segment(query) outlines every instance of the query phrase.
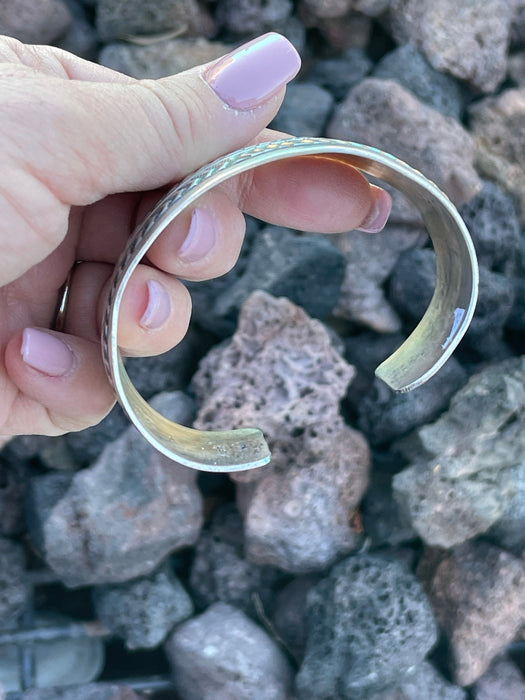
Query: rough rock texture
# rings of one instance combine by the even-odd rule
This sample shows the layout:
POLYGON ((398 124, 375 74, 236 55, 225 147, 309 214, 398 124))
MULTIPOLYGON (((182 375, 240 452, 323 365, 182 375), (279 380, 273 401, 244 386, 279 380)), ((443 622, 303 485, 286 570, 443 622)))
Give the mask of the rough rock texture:
POLYGON ((331 50, 343 52, 351 48, 366 49, 371 37, 372 23, 370 18, 362 14, 351 11, 343 16, 333 17, 318 17, 303 3, 298 4, 298 13, 305 28, 315 28, 321 35, 331 50))
MULTIPOLYGON (((471 348, 476 355, 482 358, 502 359, 508 353, 505 349, 502 339, 504 328, 513 308, 515 291, 513 280, 501 273, 492 271, 480 265, 479 282, 479 294, 474 317, 463 342, 471 348)), ((429 249, 407 251, 401 255, 390 279, 389 292, 389 299, 395 308, 403 315, 414 321, 419 321, 431 301, 435 286, 436 273, 435 268, 435 253, 429 249)))
POLYGON ((510 195, 504 192, 495 182, 485 181, 481 192, 467 204, 462 207, 460 213, 471 234, 476 251, 479 263, 492 270, 509 274, 514 274, 522 240, 520 234, 520 222, 515 199, 510 195))
POLYGON ((245 516, 246 548, 248 557, 261 564, 266 563, 299 573, 328 565, 339 554, 353 548, 357 542, 348 521, 348 515, 359 501, 366 486, 369 456, 366 444, 361 435, 344 424, 339 412, 339 405, 354 371, 335 350, 324 327, 286 299, 276 299, 263 292, 255 292, 244 305, 239 320, 239 327, 230 344, 213 349, 204 359, 193 381, 200 407, 195 427, 215 429, 257 425, 266 433, 272 453, 271 467, 233 475, 236 481, 260 480, 241 509, 245 516))
POLYGON ((291 682, 291 670, 284 654, 265 631, 234 607, 220 602, 213 605, 203 614, 180 625, 167 642, 166 649, 173 671, 173 679, 180 696, 187 700, 254 700, 287 700, 291 682))
POLYGON ((476 0, 463 0, 460 4, 454 0, 392 0, 390 14, 393 33, 398 42, 413 41, 425 54, 436 70, 445 71, 467 82, 480 91, 488 93, 493 91, 502 83, 506 73, 506 60, 510 37, 510 31, 514 8, 513 0, 485 0, 481 3, 476 0))
POLYGON ((401 329, 401 320, 386 299, 382 286, 394 268, 402 252, 420 245, 426 240, 426 233, 406 227, 395 227, 389 226, 385 232, 377 235, 359 231, 355 231, 335 236, 331 239, 344 255, 347 261, 345 277, 342 285, 338 303, 333 315, 362 324, 382 333, 392 333, 401 329))
POLYGON ((97 0, 96 26, 99 37, 102 41, 107 41, 127 35, 150 35, 161 34, 171 30, 178 30, 182 33, 209 36, 214 34, 214 23, 196 0, 157 0, 147 3, 142 0, 97 0))
POLYGON ((403 393, 394 393, 382 380, 376 379, 372 388, 360 403, 358 426, 373 445, 380 445, 400 437, 419 426, 436 419, 447 406, 453 394, 467 382, 467 373, 454 358, 450 358, 438 374, 422 386, 411 392, 403 393))
POLYGON ((308 314, 320 318, 328 316, 337 302, 345 272, 345 261, 343 256, 326 237, 305 237, 296 235, 285 229, 269 226, 259 232, 253 241, 247 261, 235 280, 216 295, 206 309, 206 327, 223 336, 232 334, 236 328, 239 309, 254 290, 262 290, 276 297, 284 296, 303 307, 308 314))
POLYGON ((216 19, 219 25, 234 33, 256 35, 269 31, 279 31, 285 27, 293 8, 292 2, 288 0, 221 0, 216 11, 216 19))
MULTIPOLYGON (((202 523, 202 500, 196 484, 196 472, 175 464, 152 449, 131 426, 124 434, 106 448, 93 466, 74 474, 49 474, 37 477, 31 483, 29 502, 31 539, 49 565, 68 586, 119 582, 150 573, 167 554, 179 548, 193 544, 197 539, 202 523)), ((172 420, 184 422, 189 406, 181 400, 180 391, 158 395, 152 403, 155 408, 172 420)))
POLYGON ((327 131, 327 136, 365 143, 392 153, 422 172, 444 190, 456 204, 462 204, 470 200, 481 188, 481 182, 473 167, 474 144, 470 136, 457 121, 422 103, 409 92, 393 81, 368 77, 351 90, 347 98, 336 111, 327 131))
POLYGON ((446 115, 459 119, 461 114, 463 101, 461 87, 453 78, 434 69, 425 59, 412 43, 408 43, 398 47, 384 56, 376 65, 373 71, 373 76, 382 79, 394 80, 417 97, 420 101, 446 115))
POLYGON ((414 540, 417 535, 406 513, 398 504, 392 493, 392 475, 384 472, 372 472, 370 485, 366 492, 363 504, 363 525, 365 533, 373 546, 379 546, 387 544, 393 546, 414 540))
POLYGON ((509 660, 502 657, 495 660, 481 678, 475 684, 473 696, 474 700, 496 700, 500 698, 507 700, 522 700, 525 696, 525 679, 516 666, 509 660))
POLYGON ((525 358, 516 358, 491 366, 474 376, 452 399, 449 410, 434 423, 420 428, 399 446, 412 464, 394 477, 393 485, 396 498, 409 513, 413 525, 425 542, 443 547, 451 547, 484 532, 500 518, 511 505, 517 489, 513 469, 522 462, 525 445, 525 358))
POLYGON ((192 40, 182 38, 163 41, 144 46, 124 43, 110 43, 104 46, 100 52, 98 62, 103 65, 138 79, 155 79, 183 71, 214 60, 228 53, 231 48, 220 42, 211 42, 203 38, 192 40))
POLYGON ((360 555, 346 559, 335 566, 327 577, 314 587, 308 595, 308 635, 305 659, 296 679, 298 700, 339 698, 349 700, 372 691, 390 687, 399 682, 412 667, 421 663, 437 639, 437 630, 429 603, 416 578, 400 563, 369 555, 360 555))
POLYGON ((494 658, 501 653, 514 638, 525 620, 525 601, 523 597, 525 582, 525 570, 521 562, 511 555, 487 543, 478 541, 466 543, 457 548, 437 566, 429 587, 429 593, 438 624, 444 631, 448 639, 451 668, 455 682, 462 686, 471 684, 483 675, 494 658))
POLYGON ((28 599, 29 589, 25 580, 25 558, 24 551, 21 546, 7 539, 0 538, 0 627, 13 623, 24 611, 28 599))
POLYGON ((36 3, 32 0, 3 0, 0 6, 0 34, 14 37, 26 43, 45 44, 52 42, 65 33, 72 21, 72 15, 64 3, 59 0, 40 0, 36 3))
POLYGON ((510 472, 514 487, 514 491, 513 496, 503 514, 487 533, 487 536, 491 541, 514 554, 520 557, 525 554, 525 540, 524 536, 525 528, 525 458, 522 461, 510 470, 510 472))
POLYGON ((337 100, 343 99, 349 91, 353 87, 368 74, 372 66, 372 62, 362 49, 350 48, 341 55, 335 58, 317 60, 307 74, 308 80, 330 91, 337 100))
POLYGON ((491 180, 496 180, 503 189, 513 194, 520 204, 522 223, 525 219, 525 88, 504 90, 499 96, 486 98, 472 106, 469 111, 471 122, 471 130, 476 144, 476 164, 481 173, 491 180))
MULTIPOLYGON (((384 690, 367 697, 366 700, 419 700, 423 699, 428 700, 466 700, 466 694, 464 690, 446 681, 430 663, 424 661, 408 672, 403 682, 396 687, 384 690)), ((493 696, 490 700, 497 700, 497 696, 493 696)))
POLYGON ((272 622, 275 629, 286 648, 299 665, 303 660, 306 643, 307 634, 305 613, 308 593, 319 580, 317 576, 309 575, 295 578, 277 593, 272 612, 272 622))
POLYGON ((193 612, 193 603, 180 582, 171 572, 167 566, 148 578, 136 579, 126 584, 98 587, 94 589, 94 601, 96 614, 106 627, 114 634, 124 639, 129 649, 152 648, 162 643, 174 626, 191 616, 193 612))
POLYGON ((509 78, 519 87, 525 87, 525 51, 521 51, 508 57, 508 68, 509 78))
POLYGON ((129 420, 117 404, 102 421, 96 425, 81 431, 66 434, 62 440, 66 444, 67 451, 54 451, 51 455, 48 448, 46 462, 47 466, 56 469, 73 468, 73 465, 80 466, 86 466, 93 463, 100 455, 106 446, 111 443, 129 427, 129 420))
POLYGON ((242 519, 237 509, 230 505, 225 505, 216 511, 209 526, 202 533, 196 546, 190 573, 190 590, 198 608, 204 608, 218 601, 233 605, 252 617, 256 612, 256 601, 266 607, 271 599, 272 587, 279 575, 277 571, 270 567, 260 567, 244 557, 243 546, 244 540, 242 519))
POLYGON ((144 697, 138 694, 129 686, 106 683, 94 683, 70 688, 55 689, 41 688, 27 691, 21 695, 21 700, 140 700, 144 697))
POLYGON ((334 104, 334 99, 330 92, 316 84, 305 82, 291 85, 287 87, 285 99, 278 113, 272 123, 271 128, 298 136, 321 136, 334 104))

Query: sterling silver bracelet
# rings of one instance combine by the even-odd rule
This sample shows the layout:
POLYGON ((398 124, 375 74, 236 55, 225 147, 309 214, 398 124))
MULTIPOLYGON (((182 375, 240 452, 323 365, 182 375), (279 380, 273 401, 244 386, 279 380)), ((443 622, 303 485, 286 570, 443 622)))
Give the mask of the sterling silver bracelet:
POLYGON ((200 470, 222 472, 253 469, 269 462, 270 453, 262 432, 255 427, 226 431, 201 431, 173 423, 154 410, 135 389, 126 371, 119 348, 117 330, 123 294, 133 272, 150 247, 170 222, 213 187, 248 170, 279 160, 307 156, 320 156, 346 163, 393 186, 402 192, 420 211, 436 252, 437 280, 433 298, 420 323, 404 343, 376 369, 376 375, 395 391, 404 392, 420 386, 436 373, 448 359, 465 333, 473 316, 478 291, 478 268, 474 248, 468 232, 455 207, 441 190, 418 171, 391 155, 371 147, 349 142, 319 138, 290 138, 246 147, 212 162, 185 179, 165 196, 132 235, 114 271, 102 328, 102 345, 105 368, 121 406, 142 435, 160 452, 179 463, 200 470))

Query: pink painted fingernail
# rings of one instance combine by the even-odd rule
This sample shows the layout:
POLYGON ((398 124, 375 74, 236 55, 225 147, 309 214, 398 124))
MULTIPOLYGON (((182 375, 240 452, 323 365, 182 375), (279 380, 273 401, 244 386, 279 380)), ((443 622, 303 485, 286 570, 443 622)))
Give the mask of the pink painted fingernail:
POLYGON ((268 33, 244 45, 221 59, 205 72, 205 79, 221 100, 234 109, 243 110, 250 110, 263 103, 289 82, 299 72, 301 61, 298 52, 286 38, 276 33, 268 33))
POLYGON ((147 284, 148 300, 146 308, 139 322, 142 327, 151 330, 155 330, 163 326, 170 316, 171 310, 171 302, 169 294, 163 285, 155 280, 149 280, 147 284))
POLYGON ((371 184, 371 188, 374 195, 374 201, 370 211, 365 219, 358 228, 357 230, 372 233, 377 233, 383 229, 387 221, 391 211, 392 205, 392 200, 390 195, 383 189, 371 184))
POLYGON ((23 332, 21 351, 22 359, 26 364, 44 374, 55 377, 66 375, 72 368, 75 362, 75 356, 69 347, 60 339, 56 335, 33 328, 26 328, 23 332))
POLYGON ((206 256, 212 249, 216 243, 217 235, 216 223, 214 218, 210 213, 203 209, 196 207, 192 213, 190 227, 185 239, 177 252, 178 257, 187 262, 197 262, 206 256))

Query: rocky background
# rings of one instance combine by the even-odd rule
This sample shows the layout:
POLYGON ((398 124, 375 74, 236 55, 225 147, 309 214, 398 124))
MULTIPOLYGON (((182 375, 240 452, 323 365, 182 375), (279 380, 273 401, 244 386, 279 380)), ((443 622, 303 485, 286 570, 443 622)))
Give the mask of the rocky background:
POLYGON ((373 376, 373 370, 407 335, 425 310, 434 286, 434 257, 416 211, 398 195, 384 234, 302 235, 249 220, 245 247, 236 269, 217 281, 191 286, 195 312, 188 337, 170 353, 154 360, 130 360, 129 370, 137 387, 169 418, 205 429, 257 424, 267 433, 273 454, 271 466, 233 477, 196 473, 166 461, 141 440, 117 407, 99 427, 57 439, 17 437, 0 452, 0 645, 0 681, 9 692, 17 689, 16 664, 38 647, 37 681, 45 684, 84 683, 71 691, 31 690, 6 697, 33 700, 134 700, 140 692, 118 681, 138 675, 170 679, 155 697, 191 700, 512 700, 525 699, 525 360, 525 262, 525 0, 216 0, 1 0, 0 32, 34 43, 51 43, 139 78, 159 77, 211 59, 269 29, 287 34, 302 54, 304 65, 273 125, 297 135, 324 135, 371 144, 407 160, 442 187, 459 208, 472 234, 481 265, 480 299, 472 326, 456 355, 431 382, 410 394, 395 395, 373 376), (71 638, 22 648, 4 645, 22 629, 50 629, 60 623, 71 638))

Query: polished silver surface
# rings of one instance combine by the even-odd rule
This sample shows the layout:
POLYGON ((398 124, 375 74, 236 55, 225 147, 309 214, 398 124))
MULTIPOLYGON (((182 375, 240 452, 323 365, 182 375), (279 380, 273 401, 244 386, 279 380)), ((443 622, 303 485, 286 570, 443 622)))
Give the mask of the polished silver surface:
POLYGON ((133 272, 151 245, 171 221, 213 187, 248 170, 282 159, 306 156, 320 156, 345 162, 367 174, 378 178, 400 190, 420 211, 436 252, 437 282, 432 300, 420 323, 400 348, 377 368, 376 374, 396 391, 408 391, 424 383, 440 369, 453 352, 469 326, 477 300, 478 270, 474 249, 468 232, 455 207, 441 190, 419 172, 393 156, 374 148, 354 143, 322 138, 290 138, 247 147, 218 159, 188 177, 166 195, 133 234, 116 267, 112 280, 102 330, 102 344, 105 367, 122 407, 143 436, 163 454, 186 466, 207 471, 234 471, 251 469, 268 463, 270 454, 262 432, 256 428, 227 431, 200 431, 172 423, 149 406, 132 384, 125 369, 119 349, 117 332, 120 308, 124 291, 133 272))

